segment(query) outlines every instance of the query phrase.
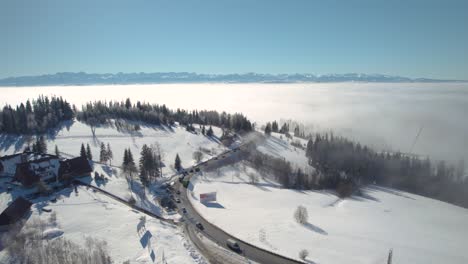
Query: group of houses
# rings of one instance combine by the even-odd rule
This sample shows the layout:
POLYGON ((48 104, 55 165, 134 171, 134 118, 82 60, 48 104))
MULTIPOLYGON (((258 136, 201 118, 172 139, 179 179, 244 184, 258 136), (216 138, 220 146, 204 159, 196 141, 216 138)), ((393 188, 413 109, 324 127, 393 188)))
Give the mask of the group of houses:
MULTIPOLYGON (((0 178, 9 178, 13 181, 19 182, 23 186, 27 188, 35 186, 38 182, 48 183, 66 181, 72 180, 74 177, 86 176, 90 175, 93 170, 88 160, 83 157, 79 157, 68 159, 63 159, 55 155, 30 152, 24 152, 16 154, 0 157, 0 178)), ((0 215, 0 231, 8 230, 10 226, 29 213, 32 203, 26 199, 20 196, 13 201, 0 215)))
POLYGON ((79 157, 68 159, 62 159, 56 155, 35 153, 33 152, 23 152, 16 154, 0 157, 0 177, 9 177, 26 187, 30 187, 39 182, 39 181, 48 182, 68 180, 75 177, 88 175, 93 171, 87 159, 83 157, 79 157))

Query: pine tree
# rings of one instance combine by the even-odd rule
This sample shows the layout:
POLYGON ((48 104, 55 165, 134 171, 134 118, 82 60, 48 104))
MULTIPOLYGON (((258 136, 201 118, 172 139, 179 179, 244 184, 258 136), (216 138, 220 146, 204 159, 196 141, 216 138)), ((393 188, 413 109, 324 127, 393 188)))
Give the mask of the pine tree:
POLYGON ((275 121, 274 120, 271 126, 271 131, 274 132, 278 132, 278 123, 275 121))
POLYGON ((80 156, 84 158, 87 158, 86 150, 84 145, 82 142, 80 152, 80 156))
POLYGON ((57 145, 55 145, 55 155, 58 157, 60 157, 60 153, 57 145))
POLYGON ((179 171, 180 171, 182 167, 181 162, 181 160, 178 154, 177 152, 175 160, 175 164, 174 165, 176 170, 179 171))
POLYGON ((206 131, 206 135, 209 137, 212 137, 214 134, 212 127, 213 126, 210 126, 207 132, 206 131))
POLYGON ((89 144, 87 144, 86 151, 86 155, 88 159, 88 160, 92 160, 93 159, 91 150, 89 144))
POLYGON ((99 157, 100 162, 104 163, 107 162, 107 151, 104 143, 102 142, 100 146, 100 159, 99 157))
POLYGON ((205 127, 203 124, 201 131, 204 136, 206 133, 205 127))
POLYGON ((146 144, 144 144, 141 151, 140 156, 139 164, 140 170, 140 179, 143 185, 147 186, 149 182, 149 176, 151 168, 152 156, 150 150, 146 144))
POLYGON ((112 150, 111 149, 109 142, 107 145, 107 158, 110 163, 110 165, 112 164, 113 154, 112 150))
POLYGON ((47 152, 47 144, 45 139, 44 136, 40 136, 37 142, 36 141, 37 147, 37 151, 40 153, 46 154, 47 152))
POLYGON ((271 126, 272 125, 268 122, 265 128, 264 133, 269 136, 270 135, 271 135, 272 130, 271 126))
POLYGON ((123 161, 122 166, 124 169, 125 171, 125 169, 128 164, 128 160, 129 160, 128 156, 128 152, 126 148, 124 151, 123 161))

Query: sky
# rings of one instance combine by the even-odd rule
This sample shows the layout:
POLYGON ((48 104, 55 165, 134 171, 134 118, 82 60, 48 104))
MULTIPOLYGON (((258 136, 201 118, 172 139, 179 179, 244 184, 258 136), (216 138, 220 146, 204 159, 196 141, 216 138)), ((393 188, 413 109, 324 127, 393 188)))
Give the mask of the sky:
POLYGON ((414 77, 468 80, 468 1, 443 0, 385 0, 199 0, 0 0, 0 78, 14 76, 33 75, 84 71, 89 73, 154 72, 182 71, 204 73, 307 73, 318 74, 341 73, 378 73, 414 77))

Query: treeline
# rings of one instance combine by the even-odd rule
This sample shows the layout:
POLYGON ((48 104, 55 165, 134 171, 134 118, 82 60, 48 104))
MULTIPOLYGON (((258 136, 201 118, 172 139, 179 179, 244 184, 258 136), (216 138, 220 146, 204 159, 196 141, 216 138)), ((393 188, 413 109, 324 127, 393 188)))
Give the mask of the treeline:
POLYGON ((435 164, 428 158, 422 159, 416 156, 411 156, 400 153, 380 153, 342 137, 337 137, 330 133, 316 134, 314 138, 309 139, 306 150, 306 155, 309 159, 309 163, 320 171, 322 175, 321 184, 327 188, 335 188, 345 181, 350 181, 358 185, 373 183, 398 189, 468 207, 468 196, 466 192, 468 188, 468 180, 464 177, 465 165, 462 160, 456 166, 448 164, 444 161, 440 161, 435 164))
POLYGON ((257 170, 265 173, 271 176, 285 188, 291 188, 303 190, 320 189, 319 176, 315 170, 311 170, 305 171, 305 168, 300 168, 295 166, 285 159, 266 154, 257 149, 257 145, 261 143, 264 139, 264 138, 256 136, 251 138, 251 141, 245 143, 241 149, 238 155, 239 158, 247 161, 257 170))
POLYGON ((291 138, 290 127, 293 126, 294 136, 308 140, 306 154, 310 165, 318 170, 314 172, 305 172, 287 165, 285 161, 275 160, 275 158, 257 153, 257 164, 265 164, 272 168, 280 165, 283 169, 282 174, 275 177, 287 188, 309 189, 320 188, 335 189, 343 197, 359 191, 359 186, 371 183, 394 188, 468 207, 468 180, 465 176, 465 163, 461 159, 456 166, 443 161, 435 163, 428 158, 423 159, 417 156, 400 153, 377 152, 365 146, 342 137, 335 136, 331 133, 319 133, 306 135, 304 127, 299 124, 291 122, 285 122, 280 126, 277 121, 266 123, 264 132, 267 137, 273 132, 284 134, 287 138, 291 138), (260 162, 261 158, 267 161, 260 162))
POLYGON ((272 132, 278 133, 285 134, 285 136, 289 138, 291 137, 291 132, 296 137, 305 138, 306 136, 304 127, 299 124, 295 123, 291 121, 287 122, 284 122, 280 127, 278 122, 276 121, 272 121, 274 122, 268 122, 266 125, 264 129, 264 133, 267 135, 271 135, 272 132), (294 129, 290 132, 290 127, 294 129))
POLYGON ((82 107, 82 111, 77 114, 77 119, 91 125, 106 124, 111 119, 123 119, 135 121, 140 121, 154 125, 161 125, 172 126, 176 121, 182 125, 189 126, 193 124, 210 125, 218 126, 229 130, 233 130, 237 132, 242 131, 252 131, 252 123, 246 117, 239 113, 231 114, 224 112, 220 113, 216 111, 208 111, 204 110, 200 111, 189 111, 178 109, 174 110, 170 109, 163 105, 145 103, 138 101, 135 105, 128 98, 123 102, 114 102, 116 101, 106 102, 98 101, 88 103, 82 107))
POLYGON ((52 96, 50 99, 46 96, 40 96, 35 100, 31 101, 27 100, 26 103, 22 103, 14 108, 9 105, 4 106, 0 113, 0 132, 16 134, 32 134, 45 132, 49 129, 54 128, 62 121, 71 120, 74 116, 74 112, 70 104, 61 97, 52 96))

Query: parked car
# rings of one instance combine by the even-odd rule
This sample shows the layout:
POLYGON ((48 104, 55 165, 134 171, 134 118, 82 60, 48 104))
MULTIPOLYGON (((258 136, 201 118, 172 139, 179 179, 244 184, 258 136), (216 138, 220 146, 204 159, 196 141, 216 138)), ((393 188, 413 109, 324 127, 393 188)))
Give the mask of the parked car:
POLYGON ((203 225, 199 222, 197 222, 196 225, 197 228, 201 230, 205 230, 204 229, 203 225))
POLYGON ((226 243, 229 248, 234 251, 240 253, 241 251, 240 247, 236 241, 232 239, 228 239, 226 243))
POLYGON ((176 203, 180 203, 182 201, 178 198, 175 199, 176 203))
POLYGON ((177 190, 176 193, 178 195, 182 194, 181 193, 180 190, 177 190))
POLYGON ((184 214, 188 213, 187 212, 186 208, 182 208, 182 213, 184 214))

